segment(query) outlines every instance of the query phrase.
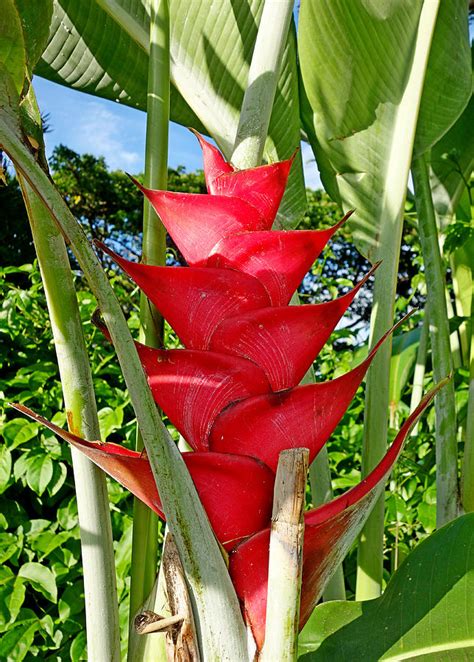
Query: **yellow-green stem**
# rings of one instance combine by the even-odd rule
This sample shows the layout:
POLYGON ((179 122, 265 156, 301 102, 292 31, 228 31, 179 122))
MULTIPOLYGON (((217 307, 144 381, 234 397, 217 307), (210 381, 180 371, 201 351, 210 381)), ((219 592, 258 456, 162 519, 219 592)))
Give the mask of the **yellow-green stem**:
MULTIPOLYGON (((429 320, 434 379, 437 383, 452 373, 453 367, 450 343, 449 324, 445 293, 445 281, 429 177, 429 160, 426 154, 414 160, 412 167, 420 239, 426 276, 429 307, 430 311, 429 320)), ((441 526, 457 516, 459 500, 457 466, 458 458, 457 453, 455 395, 453 382, 451 381, 437 395, 435 400, 436 422, 436 458, 437 470, 436 475, 437 497, 437 527, 441 526)))
MULTIPOLYGON (((169 13, 168 0, 150 0, 149 6, 150 26, 150 40, 147 100, 147 121, 144 184, 147 188, 167 189, 168 131, 169 119, 170 75, 169 35, 169 13)), ((130 623, 133 624, 134 616, 152 589, 155 580, 158 548, 158 519, 147 506, 135 499, 134 512, 130 599, 130 623)), ((164 265, 166 254, 166 231, 149 202, 144 200, 142 262, 147 264, 164 265)), ((163 321, 157 310, 148 300, 142 292, 140 298, 140 341, 150 346, 159 347, 163 345, 163 321)), ((136 447, 139 451, 143 448, 143 442, 138 430, 136 447)))

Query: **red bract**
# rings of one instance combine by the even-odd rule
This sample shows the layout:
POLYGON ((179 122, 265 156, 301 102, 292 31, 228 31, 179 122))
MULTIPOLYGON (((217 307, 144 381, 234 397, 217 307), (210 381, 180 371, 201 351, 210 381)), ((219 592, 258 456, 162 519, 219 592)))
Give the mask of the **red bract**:
POLYGON ((238 317, 231 317, 220 323, 211 337, 210 346, 211 350, 238 355, 253 361, 263 369, 274 392, 291 388, 299 384, 342 316, 352 302, 358 291, 378 266, 377 265, 348 293, 336 299, 322 304, 263 308, 244 313, 238 317))
POLYGON ((209 450, 208 439, 215 420, 220 413, 230 404, 270 390, 270 385, 263 371, 256 365, 245 359, 215 352, 190 350, 158 350, 137 343, 139 355, 155 400, 167 415, 171 421, 195 450, 209 450))
MULTIPOLYGON (((265 465, 254 458, 230 454, 196 452, 182 454, 217 538, 229 550, 240 540, 269 525, 273 495, 274 473, 265 465)), ((113 443, 104 443, 87 441, 59 427, 22 405, 14 404, 14 408, 41 423, 86 455, 91 460, 119 482, 160 516, 164 517, 160 499, 148 459, 145 455, 113 443)))
MULTIPOLYGON (((154 398, 196 452, 183 455, 218 539, 229 549, 248 535, 231 554, 230 571, 246 617, 253 630, 258 647, 263 644, 267 588, 269 527, 274 474, 281 450, 302 446, 310 450, 310 461, 314 459, 342 417, 382 342, 394 329, 386 333, 363 362, 346 374, 327 382, 297 386, 372 270, 354 289, 336 300, 321 304, 295 307, 286 305, 306 271, 344 220, 326 231, 270 231, 293 160, 237 172, 212 145, 198 135, 203 150, 206 182, 210 195, 175 194, 141 189, 149 198, 191 267, 157 267, 129 262, 98 243, 125 270, 167 319, 187 349, 157 350, 136 343, 154 398)), ((306 514, 301 624, 305 622, 335 567, 340 562, 362 526, 402 446, 407 433, 432 396, 432 392, 407 421, 382 462, 361 484, 337 499, 306 514)), ((161 506, 147 458, 112 444, 96 444, 79 439, 36 417, 77 447, 161 515, 161 506)))
POLYGON ((256 207, 271 224, 276 216, 286 185, 287 180, 295 155, 285 161, 264 165, 256 168, 245 170, 236 170, 231 164, 226 162, 220 153, 215 147, 196 132, 194 132, 198 139, 203 152, 205 177, 208 193, 223 196, 235 196, 245 200, 250 204, 256 207))
POLYGON ((204 139, 198 132, 191 128, 190 130, 195 134, 200 144, 203 154, 205 179, 208 193, 215 194, 214 185, 215 180, 222 175, 234 171, 233 167, 230 163, 226 162, 220 151, 213 145, 204 139))
POLYGON ((396 327, 386 333, 362 363, 349 372, 333 380, 296 387, 282 392, 251 397, 230 407, 217 418, 210 437, 210 449, 219 452, 235 452, 259 458, 275 471, 280 453, 283 449, 304 447, 309 449, 309 462, 311 463, 330 436, 339 422, 356 392, 379 347, 396 327))
POLYGON ((261 283, 251 276, 230 270, 198 268, 172 267, 162 267, 139 264, 125 260, 99 242, 95 243, 109 254, 145 293, 168 321, 186 347, 196 349, 208 349, 212 333, 222 320, 241 313, 270 305, 269 297, 261 283))
POLYGON ((286 306, 305 275, 328 241, 350 214, 337 224, 328 230, 314 231, 284 231, 235 233, 219 241, 211 250, 206 267, 231 268, 248 274, 257 278, 268 292, 272 306, 286 306))
POLYGON ((234 233, 250 230, 270 230, 274 218, 265 218, 258 209, 238 197, 222 196, 213 199, 207 194, 172 193, 164 191, 146 189, 133 179, 148 199, 159 216, 177 246, 190 266, 205 266, 207 257, 214 246, 223 238, 234 233))
MULTIPOLYGON (((361 483, 330 502, 305 513, 305 527, 303 557, 303 569, 300 620, 300 629, 304 626, 334 571, 344 558, 352 543, 359 533, 381 491, 410 431, 441 385, 426 396, 404 424, 384 458, 377 466, 361 483)), ((264 643, 268 572, 268 555, 271 530, 267 529, 256 534, 236 547, 230 558, 229 570, 247 620, 253 633, 259 649, 264 643)))

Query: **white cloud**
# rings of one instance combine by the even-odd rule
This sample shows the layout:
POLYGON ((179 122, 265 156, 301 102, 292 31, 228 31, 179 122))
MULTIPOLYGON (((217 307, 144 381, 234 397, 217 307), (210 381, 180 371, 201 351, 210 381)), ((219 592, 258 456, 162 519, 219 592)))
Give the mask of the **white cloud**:
POLYGON ((136 145, 135 141, 127 140, 128 128, 123 119, 99 102, 89 100, 82 108, 82 112, 76 125, 74 143, 73 148, 81 152, 87 152, 99 156, 104 156, 109 168, 125 170, 130 169, 137 171, 143 167, 143 158, 139 153, 128 147, 128 143, 136 145))
POLYGON ((322 185, 318 169, 311 147, 308 143, 302 142, 301 147, 305 183, 307 188, 315 189, 322 188, 322 185))

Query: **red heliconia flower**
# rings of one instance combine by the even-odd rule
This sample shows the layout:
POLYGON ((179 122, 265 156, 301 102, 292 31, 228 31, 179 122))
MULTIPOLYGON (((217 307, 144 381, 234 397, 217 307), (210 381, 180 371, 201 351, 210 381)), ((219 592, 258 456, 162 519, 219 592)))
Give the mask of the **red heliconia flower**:
MULTIPOLYGON (((98 243, 148 296, 177 333, 186 349, 160 350, 135 343, 156 402, 195 451, 183 456, 217 537, 230 552, 230 572, 246 618, 251 627, 258 647, 262 647, 265 627, 270 521, 274 479, 280 451, 294 447, 308 447, 312 462, 341 419, 381 344, 397 327, 387 332, 358 366, 334 380, 302 386, 298 385, 357 293, 378 265, 350 292, 333 301, 315 305, 289 306, 289 301, 310 266, 345 219, 326 231, 271 231, 293 159, 240 172, 227 162, 216 148, 197 134, 203 151, 207 196, 140 189, 149 199, 190 266, 186 267, 159 267, 129 262, 98 243)), ((357 486, 331 502, 306 513, 301 619, 303 626, 332 573, 359 532, 402 447, 407 434, 433 396, 434 390, 408 419, 380 464, 357 486)), ((117 445, 82 440, 18 405, 18 409, 39 420, 80 450, 163 517, 160 500, 147 457, 117 445)))

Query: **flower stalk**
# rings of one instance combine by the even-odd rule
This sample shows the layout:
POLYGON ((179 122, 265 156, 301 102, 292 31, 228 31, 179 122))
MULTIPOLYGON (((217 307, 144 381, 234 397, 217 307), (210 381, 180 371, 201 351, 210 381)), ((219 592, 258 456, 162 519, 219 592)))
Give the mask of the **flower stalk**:
MULTIPOLYGON (((160 189, 167 189, 168 134, 169 120, 170 74, 169 12, 168 0, 149 0, 150 37, 147 103, 147 117, 144 180, 145 186, 160 189)), ((134 616, 152 589, 155 579, 158 548, 158 518, 139 500, 135 498, 134 502, 130 602, 130 622, 133 623, 134 616)), ((144 264, 164 265, 166 256, 166 230, 149 202, 144 199, 142 258, 144 264)), ((163 343, 163 320, 156 308, 148 301, 144 294, 140 292, 140 341, 152 347, 160 347, 163 343)), ((143 442, 138 429, 136 449, 143 450, 143 442)))
POLYGON ((189 584, 201 654, 209 659, 246 659, 247 653, 246 633, 238 603, 225 563, 195 489, 178 450, 164 427, 151 394, 123 313, 97 258, 85 235, 52 183, 38 165, 28 149, 12 131, 14 121, 11 115, 0 124, 0 142, 18 169, 47 206, 57 224, 68 238, 94 294, 111 335, 138 420, 147 453, 163 502, 163 507, 183 564, 189 584))
POLYGON ((299 619, 303 553, 305 490, 306 486, 309 454, 308 449, 292 449, 281 452, 276 474, 270 540, 268 586, 265 637, 265 642, 260 657, 263 662, 271 662, 276 659, 286 662, 296 661, 299 619))

